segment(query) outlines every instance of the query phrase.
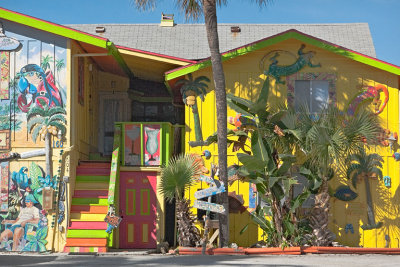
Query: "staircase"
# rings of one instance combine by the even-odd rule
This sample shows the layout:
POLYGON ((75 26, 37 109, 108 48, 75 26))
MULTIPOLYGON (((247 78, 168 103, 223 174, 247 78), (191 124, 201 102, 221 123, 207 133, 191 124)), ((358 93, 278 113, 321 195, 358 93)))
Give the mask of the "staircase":
POLYGON ((107 224, 104 220, 108 210, 108 190, 110 175, 110 163, 98 162, 81 162, 77 168, 76 173, 76 181, 74 193, 72 198, 72 202, 66 244, 63 252, 75 252, 79 253, 86 252, 106 252, 108 247, 112 245, 112 235, 106 233, 107 224))

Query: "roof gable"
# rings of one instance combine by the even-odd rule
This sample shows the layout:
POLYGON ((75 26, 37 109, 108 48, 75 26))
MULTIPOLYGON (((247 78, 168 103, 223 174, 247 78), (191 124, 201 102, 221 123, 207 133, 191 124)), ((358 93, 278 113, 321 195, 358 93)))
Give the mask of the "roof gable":
MULTIPOLYGON (((400 67, 377 59, 375 58, 352 50, 318 38, 312 36, 293 29, 292 29, 273 36, 265 38, 255 42, 226 52, 221 54, 222 61, 225 61, 266 47, 290 39, 295 39, 308 44, 327 50, 334 53, 382 70, 398 75, 400 75, 400 67)), ((207 67, 211 66, 211 62, 210 57, 199 62, 175 69, 165 73, 165 77, 167 81, 207 67)))

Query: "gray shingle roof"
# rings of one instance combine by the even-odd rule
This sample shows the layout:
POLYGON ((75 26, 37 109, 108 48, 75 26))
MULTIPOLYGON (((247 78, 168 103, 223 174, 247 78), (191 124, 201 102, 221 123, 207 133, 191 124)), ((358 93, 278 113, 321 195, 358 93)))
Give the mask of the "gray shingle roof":
MULTIPOLYGON (((186 59, 201 59, 209 57, 209 51, 204 24, 183 24, 172 27, 161 27, 157 24, 75 24, 66 26, 85 32, 105 37, 112 41, 114 44, 127 47, 161 54, 186 59), (98 25, 107 28, 104 34, 96 34, 95 29, 98 25)), ((218 24, 220 47, 221 53, 268 37, 291 29, 294 29, 304 33, 341 46, 361 53, 372 57, 376 57, 375 50, 369 28, 368 23, 345 23, 341 24, 218 24), (231 33, 231 26, 240 26, 241 32, 235 34, 231 33)))

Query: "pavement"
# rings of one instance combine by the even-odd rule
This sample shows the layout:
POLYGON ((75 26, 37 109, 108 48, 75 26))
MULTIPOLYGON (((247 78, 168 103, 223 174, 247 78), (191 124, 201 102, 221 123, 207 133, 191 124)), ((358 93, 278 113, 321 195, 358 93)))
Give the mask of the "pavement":
POLYGON ((281 266, 285 267, 292 266, 308 267, 309 266, 345 267, 374 266, 372 267, 387 266, 400 266, 400 256, 396 255, 389 255, 369 254, 365 255, 331 254, 316 255, 318 254, 302 255, 262 255, 258 256, 248 255, 215 255, 211 256, 193 255, 147 254, 147 251, 129 251, 125 252, 116 252, 88 255, 69 255, 65 253, 46 253, 42 254, 28 253, 0 253, 0 266, 86 266, 160 266, 164 267, 175 266, 194 266, 198 267, 223 266, 281 266))

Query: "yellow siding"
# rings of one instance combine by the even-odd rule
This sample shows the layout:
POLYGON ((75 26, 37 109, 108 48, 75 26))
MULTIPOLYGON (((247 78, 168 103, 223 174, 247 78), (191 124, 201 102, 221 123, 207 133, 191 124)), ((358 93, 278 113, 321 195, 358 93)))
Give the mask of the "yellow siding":
MULTIPOLYGON (((350 246, 379 247, 385 247, 385 234, 390 237, 390 247, 398 247, 400 238, 399 203, 398 191, 400 183, 399 173, 400 163, 395 161, 389 147, 374 148, 370 151, 378 153, 384 158, 383 176, 388 175, 392 178, 392 187, 387 189, 382 181, 373 178, 370 182, 375 214, 376 222, 383 221, 383 228, 363 231, 360 225, 367 224, 367 218, 365 187, 363 182, 359 184, 356 189, 352 188, 359 196, 351 202, 345 202, 332 197, 331 206, 330 228, 337 236, 337 241, 350 246), (345 225, 351 223, 354 228, 354 234, 345 233, 345 225)), ((320 63, 321 67, 315 68, 305 67, 299 72, 306 73, 331 73, 336 75, 336 102, 341 109, 347 110, 347 104, 364 86, 380 84, 387 86, 389 91, 389 103, 379 116, 382 122, 382 126, 394 132, 399 132, 399 81, 397 76, 351 60, 312 46, 307 45, 304 51, 314 50, 316 54, 312 60, 314 64, 320 63)), ((232 93, 238 96, 253 100, 257 99, 262 84, 266 78, 260 67, 260 60, 268 53, 275 50, 285 50, 296 56, 301 42, 294 40, 288 40, 278 44, 234 58, 223 63, 225 73, 227 93, 232 93)), ((193 73, 194 78, 201 76, 206 76, 210 78, 209 91, 203 103, 197 96, 203 136, 204 140, 217 129, 214 87, 211 68, 206 68, 193 73)), ((240 230, 250 221, 248 211, 243 214, 230 214, 230 242, 234 242, 241 246, 251 245, 261 238, 261 232, 253 224, 243 235, 239 235, 240 230)), ((287 84, 276 84, 274 79, 270 80, 271 88, 268 104, 272 106, 282 103, 287 103, 287 84)), ((186 141, 195 141, 193 116, 191 108, 186 107, 185 113, 186 123, 186 141)), ((212 158, 206 161, 206 166, 210 167, 211 162, 217 163, 217 146, 191 148, 186 142, 186 152, 201 154, 206 148, 212 152, 212 158)), ((248 206, 249 196, 249 187, 247 183, 236 182, 228 189, 242 195, 245 201, 244 206, 248 206)), ((279 56, 279 65, 288 65, 294 63, 294 57, 287 53, 279 56)), ((351 184, 347 179, 336 177, 330 184, 331 188, 335 189, 341 184, 351 184)), ((206 186, 199 183, 191 187, 187 195, 193 203, 195 191, 206 186)), ((228 151, 228 166, 237 162, 235 154, 229 146, 228 151)), ((235 112, 228 108, 228 116, 234 116, 235 112)), ((268 66, 271 62, 266 62, 263 66, 268 66)))

